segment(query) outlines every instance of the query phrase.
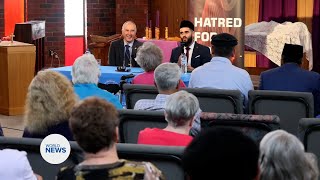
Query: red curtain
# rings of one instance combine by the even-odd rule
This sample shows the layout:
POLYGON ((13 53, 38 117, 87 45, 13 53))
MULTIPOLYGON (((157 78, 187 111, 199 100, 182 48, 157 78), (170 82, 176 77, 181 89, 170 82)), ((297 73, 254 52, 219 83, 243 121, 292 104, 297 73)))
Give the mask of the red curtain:
POLYGON ((313 18, 312 21, 312 33, 313 51, 313 71, 320 73, 320 26, 319 28, 320 20, 320 0, 314 0, 313 18))

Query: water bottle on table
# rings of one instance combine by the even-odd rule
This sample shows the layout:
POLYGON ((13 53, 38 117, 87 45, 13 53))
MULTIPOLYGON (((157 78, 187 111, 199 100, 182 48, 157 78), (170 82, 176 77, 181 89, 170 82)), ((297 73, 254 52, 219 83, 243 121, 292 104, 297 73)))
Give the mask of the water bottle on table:
POLYGON ((187 73, 187 56, 183 53, 182 52, 181 59, 181 72, 183 73, 187 73))

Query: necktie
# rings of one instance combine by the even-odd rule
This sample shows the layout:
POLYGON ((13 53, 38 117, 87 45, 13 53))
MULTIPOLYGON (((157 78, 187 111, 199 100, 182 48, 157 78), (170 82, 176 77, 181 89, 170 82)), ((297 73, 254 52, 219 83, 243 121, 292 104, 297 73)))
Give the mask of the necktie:
POLYGON ((189 53, 190 47, 186 47, 186 51, 187 63, 188 65, 189 59, 189 53))
POLYGON ((125 45, 125 55, 124 53, 125 57, 124 60, 125 58, 125 62, 124 66, 127 66, 130 62, 130 51, 129 50, 130 46, 129 45, 125 45))

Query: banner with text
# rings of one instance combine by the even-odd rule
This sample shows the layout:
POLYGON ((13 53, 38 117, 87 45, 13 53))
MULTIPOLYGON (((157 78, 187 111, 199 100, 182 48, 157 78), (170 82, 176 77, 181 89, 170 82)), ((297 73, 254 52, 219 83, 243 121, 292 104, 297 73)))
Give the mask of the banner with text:
POLYGON ((188 19, 194 23, 195 27, 195 40, 199 43, 211 47, 211 36, 216 34, 223 33, 229 33, 235 36, 238 40, 238 45, 236 48, 236 60, 234 64, 239 67, 244 67, 244 44, 245 12, 245 0, 188 0, 188 19))

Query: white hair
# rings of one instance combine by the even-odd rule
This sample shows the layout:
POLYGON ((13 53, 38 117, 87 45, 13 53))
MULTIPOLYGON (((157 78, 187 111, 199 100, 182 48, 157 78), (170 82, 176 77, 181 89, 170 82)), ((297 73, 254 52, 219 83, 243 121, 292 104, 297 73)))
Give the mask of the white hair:
POLYGON ((165 106, 166 119, 169 123, 175 127, 180 126, 184 126, 188 121, 193 120, 195 115, 199 108, 199 103, 197 98, 192 94, 182 90, 172 94, 166 99, 165 106))
POLYGON ((262 140, 260 144, 260 161, 261 175, 260 180, 275 180, 273 179, 282 180, 317 180, 319 174, 317 162, 315 155, 311 153, 307 153, 304 151, 304 147, 297 137, 282 130, 277 130, 267 134, 262 140))
POLYGON ((98 63, 94 56, 91 54, 84 54, 76 59, 72 67, 72 82, 75 84, 84 84, 89 83, 98 84, 99 77, 101 73, 99 67, 98 63))
POLYGON ((156 68, 154 73, 154 77, 157 87, 160 91, 164 91, 176 89, 177 85, 178 86, 181 76, 181 72, 179 66, 175 63, 163 63, 156 68))
POLYGON ((139 47, 136 57, 136 61, 142 69, 147 72, 155 70, 155 68, 161 64, 162 63, 163 55, 162 50, 157 46, 153 43, 149 42, 145 42, 141 47, 139 47))

